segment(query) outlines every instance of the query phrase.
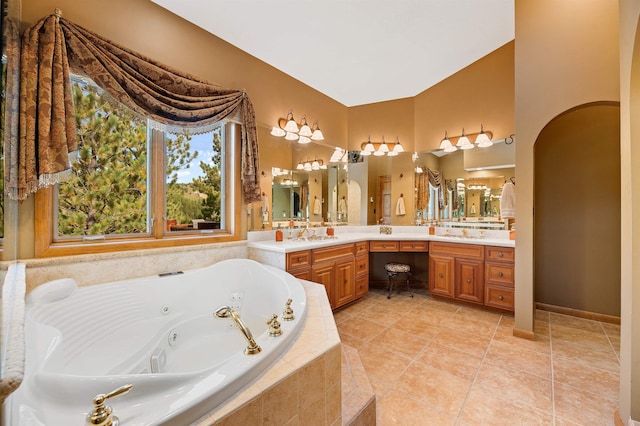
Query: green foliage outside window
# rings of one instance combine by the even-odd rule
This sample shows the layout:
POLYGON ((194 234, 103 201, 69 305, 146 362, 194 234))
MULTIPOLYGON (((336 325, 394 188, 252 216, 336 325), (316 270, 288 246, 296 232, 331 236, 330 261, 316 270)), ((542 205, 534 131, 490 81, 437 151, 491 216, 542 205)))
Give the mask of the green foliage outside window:
MULTIPOLYGON (((148 131, 146 121, 112 101, 96 85, 74 80, 73 91, 79 149, 78 159, 73 162, 72 175, 70 179, 58 185, 57 234, 62 237, 94 235, 115 235, 149 233, 150 213, 149 152, 148 131)), ((177 219, 177 223, 189 224, 194 219, 221 221, 220 189, 221 149, 222 128, 219 128, 203 136, 209 138, 212 155, 209 161, 191 147, 192 136, 187 132, 176 135, 166 135, 165 140, 166 193, 165 198, 167 218, 177 219), (191 168, 198 160, 202 172, 194 176, 187 172, 189 180, 179 179, 180 174, 191 168)))

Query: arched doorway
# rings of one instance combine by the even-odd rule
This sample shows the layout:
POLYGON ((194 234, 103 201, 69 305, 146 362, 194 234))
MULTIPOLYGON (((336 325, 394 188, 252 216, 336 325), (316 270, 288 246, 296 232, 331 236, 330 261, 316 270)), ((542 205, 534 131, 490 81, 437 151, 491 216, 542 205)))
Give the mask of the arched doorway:
POLYGON ((598 102, 578 106, 559 115, 548 123, 537 138, 534 148, 534 208, 534 267, 535 299, 537 303, 620 317, 620 103, 598 102))

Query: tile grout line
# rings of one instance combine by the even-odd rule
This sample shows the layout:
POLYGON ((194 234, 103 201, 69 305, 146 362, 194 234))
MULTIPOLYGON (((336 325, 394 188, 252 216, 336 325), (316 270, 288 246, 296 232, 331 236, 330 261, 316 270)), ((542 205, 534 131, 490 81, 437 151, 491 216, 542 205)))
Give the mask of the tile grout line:
MULTIPOLYGON (((551 380, 551 389, 552 411, 552 419, 554 426, 557 422, 556 415, 555 386, 554 363, 553 342, 551 322, 551 316, 552 315, 548 314, 549 339, 550 358, 551 380)), ((534 319, 534 328, 535 326, 535 317, 534 319)))
POLYGON ((475 384, 480 371, 485 361, 490 346, 494 339, 501 321, 504 316, 503 314, 500 314, 500 317, 491 336, 491 338, 484 352, 480 363, 468 391, 457 415, 455 425, 459 425, 460 420, 460 416, 462 413, 467 402, 469 396, 472 390, 474 384, 475 384))

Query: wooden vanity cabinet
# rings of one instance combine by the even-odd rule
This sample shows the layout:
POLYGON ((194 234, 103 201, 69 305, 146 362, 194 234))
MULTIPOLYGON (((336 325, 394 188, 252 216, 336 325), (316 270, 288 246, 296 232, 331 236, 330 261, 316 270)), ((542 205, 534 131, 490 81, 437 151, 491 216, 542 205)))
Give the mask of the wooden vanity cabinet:
POLYGON ((286 271, 297 278, 307 280, 311 280, 311 250, 306 250, 302 251, 291 252, 286 254, 286 271))
POLYGON ((368 290, 368 274, 369 270, 368 257, 368 242, 360 242, 359 243, 345 244, 295 252, 287 253, 287 271, 298 278, 309 280, 324 285, 331 307, 335 309, 367 294, 368 290))
POLYGON ((476 304, 482 304, 484 299, 484 247, 479 245, 439 242, 431 241, 429 248, 429 267, 430 271, 429 290, 432 295, 445 297, 476 304))
POLYGON ((432 295, 453 298, 454 296, 454 258, 449 256, 441 256, 431 253, 430 252, 429 261, 429 290, 432 295))
POLYGON ((368 293, 369 285, 369 249, 368 251, 369 244, 366 242, 359 242, 355 244, 355 299, 358 299, 364 296, 368 293))
POLYGON ((514 295, 515 273, 514 263, 515 261, 515 249, 510 247, 501 247, 485 246, 485 253, 486 260, 485 265, 485 277, 484 300, 485 307, 486 306, 514 312, 514 295))

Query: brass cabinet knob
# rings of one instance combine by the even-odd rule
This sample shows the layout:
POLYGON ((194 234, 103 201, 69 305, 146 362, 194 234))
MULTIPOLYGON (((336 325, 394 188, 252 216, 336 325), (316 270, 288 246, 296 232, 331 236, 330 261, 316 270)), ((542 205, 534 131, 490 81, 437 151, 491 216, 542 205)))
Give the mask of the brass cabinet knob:
POLYGON ((466 281, 467 283, 471 283, 471 279, 469 278, 467 278, 466 281))
POLYGON ((443 278, 444 276, 441 272, 439 275, 439 278, 443 278))
POLYGON ((302 262, 302 257, 298 257, 298 262, 302 262))
POLYGON ((503 272, 498 272, 498 276, 501 277, 503 277, 504 273, 503 275, 503 272))
POLYGON ((386 244, 383 244, 382 247, 385 248, 386 248, 386 244))
POLYGON ((499 252, 498 255, 498 257, 503 257, 503 255, 504 257, 503 252, 499 252))
POLYGON ((501 295, 499 296, 498 297, 499 300, 503 300, 505 298, 501 295))

